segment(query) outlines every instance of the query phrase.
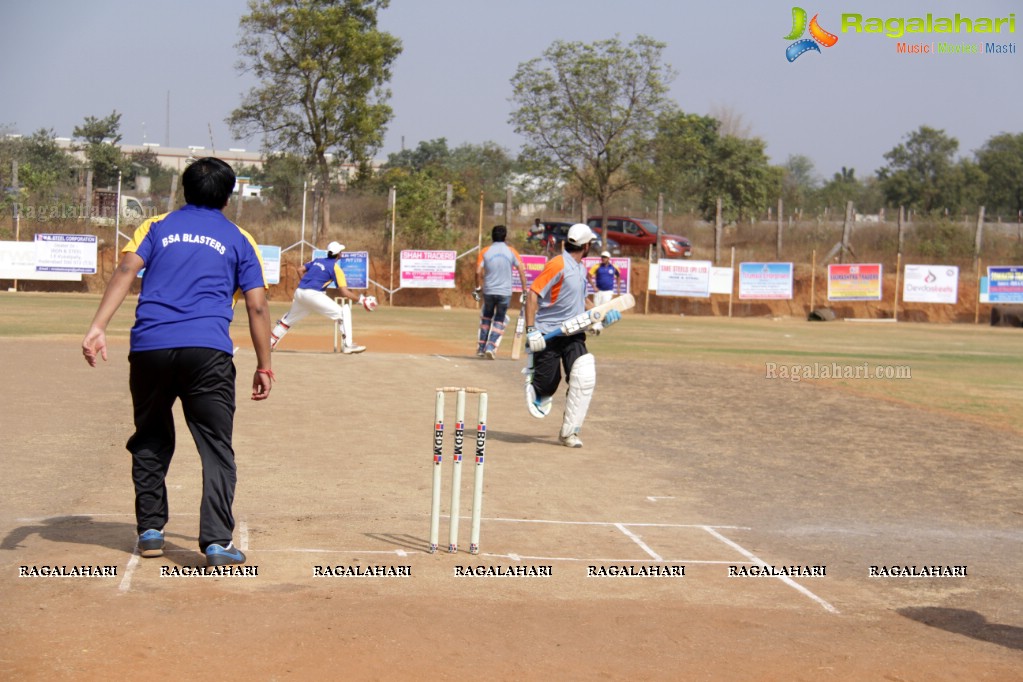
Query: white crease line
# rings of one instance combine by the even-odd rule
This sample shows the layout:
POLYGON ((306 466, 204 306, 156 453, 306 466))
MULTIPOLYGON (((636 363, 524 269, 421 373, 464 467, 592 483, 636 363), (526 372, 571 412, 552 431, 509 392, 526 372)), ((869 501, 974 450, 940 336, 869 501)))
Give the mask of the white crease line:
MULTIPOLYGON (((386 555, 391 554, 403 557, 408 556, 408 551, 404 550, 370 550, 348 549, 329 549, 307 548, 284 548, 280 549, 261 549, 257 551, 261 554, 268 553, 309 553, 332 554, 369 554, 386 555)), ((423 552, 427 552, 424 548, 423 552)))
MULTIPOLYGON (((797 583, 787 576, 772 576, 776 577, 786 584, 795 589, 819 604, 828 611, 832 613, 838 614, 839 612, 836 608, 826 601, 819 597, 803 586, 797 583)), ((768 567, 769 564, 760 559, 733 541, 727 538, 709 526, 704 528, 707 532, 722 542, 731 547, 755 563, 763 567, 768 567)))
POLYGON ((239 521, 239 537, 240 549, 244 552, 249 551, 249 528, 246 521, 239 521))
POLYGON ((644 543, 640 537, 629 530, 623 524, 615 524, 615 527, 631 539, 656 561, 663 561, 663 559, 656 553, 645 543, 644 543))
POLYGON ((120 593, 126 593, 130 588, 133 574, 139 563, 140 555, 137 548, 133 551, 132 555, 127 564, 123 578, 119 585, 118 589, 120 593))
POLYGON ((621 525, 633 527, 691 528, 702 529, 711 528, 718 528, 736 530, 753 530, 749 527, 722 525, 650 523, 622 523, 607 521, 567 521, 536 519, 492 518, 483 518, 482 521, 495 522, 527 523, 572 525, 605 526, 617 526, 621 525))

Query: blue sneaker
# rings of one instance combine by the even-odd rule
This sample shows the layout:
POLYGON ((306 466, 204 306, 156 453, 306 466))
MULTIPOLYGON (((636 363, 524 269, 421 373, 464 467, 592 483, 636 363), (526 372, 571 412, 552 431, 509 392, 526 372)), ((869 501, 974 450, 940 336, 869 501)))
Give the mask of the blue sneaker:
POLYGON ((142 557, 158 557, 163 555, 164 544, 164 534, 161 530, 150 529, 142 533, 138 539, 138 549, 142 557))
POLYGON ((207 566, 218 566, 242 564, 245 562, 246 558, 242 552, 233 546, 233 543, 229 543, 227 547, 222 546, 218 544, 210 544, 205 550, 207 566))

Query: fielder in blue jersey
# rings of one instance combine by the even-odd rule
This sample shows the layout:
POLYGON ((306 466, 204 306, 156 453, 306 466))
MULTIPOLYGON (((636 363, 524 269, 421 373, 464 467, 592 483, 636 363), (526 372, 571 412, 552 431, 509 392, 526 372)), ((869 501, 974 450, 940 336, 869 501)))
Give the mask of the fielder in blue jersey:
POLYGON ((604 250, 601 254, 601 261, 589 269, 587 276, 588 282, 595 292, 593 300, 594 305, 599 305, 609 301, 620 292, 620 283, 621 275, 619 269, 611 263, 611 254, 604 250))
MULTIPOLYGON (((345 246, 333 240, 327 247, 327 256, 307 262, 300 268, 301 279, 295 292, 291 308, 276 324, 271 333, 271 349, 274 350, 293 325, 311 313, 321 314, 341 324, 342 352, 346 354, 362 353, 366 347, 354 344, 351 308, 350 304, 339 305, 326 291, 329 286, 335 285, 342 297, 355 300, 356 296, 347 287, 346 277, 338 260, 345 246)), ((376 297, 360 294, 356 299, 370 312, 377 308, 376 297)))
POLYGON ((210 567, 244 563, 245 555, 231 543, 235 522, 231 511, 236 483, 235 453, 232 445, 236 372, 229 329, 236 291, 244 295, 249 332, 257 359, 252 380, 252 400, 264 400, 269 396, 272 378, 266 284, 258 248, 253 238, 222 214, 235 187, 235 175, 229 164, 210 156, 192 162, 181 176, 187 206, 145 221, 137 228, 109 282, 90 327, 82 343, 83 356, 92 367, 107 356, 106 328, 141 270, 145 268, 129 347, 129 387, 133 403, 135 431, 126 445, 131 454, 139 553, 147 558, 164 554, 164 529, 169 517, 165 480, 176 445, 172 406, 179 398, 202 463, 203 487, 200 510, 198 545, 210 567))

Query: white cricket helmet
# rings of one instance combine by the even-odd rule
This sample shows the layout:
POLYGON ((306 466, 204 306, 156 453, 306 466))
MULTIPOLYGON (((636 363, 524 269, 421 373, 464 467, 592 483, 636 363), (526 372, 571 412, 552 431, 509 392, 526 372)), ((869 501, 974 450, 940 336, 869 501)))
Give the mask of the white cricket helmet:
POLYGON ((333 241, 328 244, 327 249, 328 253, 333 255, 337 255, 345 249, 345 246, 336 241, 333 241))
POLYGON ((567 241, 572 245, 581 246, 587 244, 596 238, 595 234, 588 225, 582 223, 578 223, 571 226, 567 234, 567 241))

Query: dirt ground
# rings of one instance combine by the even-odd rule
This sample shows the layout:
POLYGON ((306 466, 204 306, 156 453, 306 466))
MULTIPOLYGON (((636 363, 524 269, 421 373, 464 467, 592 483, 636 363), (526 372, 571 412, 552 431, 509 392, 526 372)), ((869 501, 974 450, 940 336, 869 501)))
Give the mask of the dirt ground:
MULTIPOLYGON (((811 383, 767 381, 760 374, 696 362, 599 359, 596 394, 578 451, 556 446, 563 396, 547 420, 533 420, 523 408, 520 363, 479 361, 455 341, 430 344, 398 332, 358 338, 371 349, 358 357, 332 354, 328 343, 293 332, 273 360, 279 379, 266 403, 239 400, 235 440, 239 469, 236 537, 257 577, 161 577, 161 572, 202 563, 196 547, 199 465, 179 412, 178 450, 168 481, 171 499, 167 554, 154 560, 136 557, 127 438, 131 431, 125 344, 115 347, 108 363, 92 370, 81 360, 77 339, 2 339, 4 466, 0 511, 0 677, 7 679, 104 679, 119 678, 441 680, 1023 680, 1023 450, 1017 430, 1000 431, 906 406, 881 404, 811 383), (469 400, 459 553, 427 554, 434 386, 473 385, 488 388, 490 400, 480 556, 467 554, 476 404, 469 400), (966 577, 871 578, 870 566, 966 566, 966 577), (819 577, 728 577, 729 566, 826 566, 819 577), (19 577, 23 566, 117 566, 112 577, 19 577), (590 568, 680 566, 684 577, 589 577, 590 568), (316 577, 317 567, 406 567, 411 576, 316 577), (550 576, 458 576, 458 566, 549 568, 550 576)), ((238 351, 240 397, 244 397, 254 357, 245 346, 238 351)), ((446 513, 453 401, 449 399, 444 488, 446 513)))

